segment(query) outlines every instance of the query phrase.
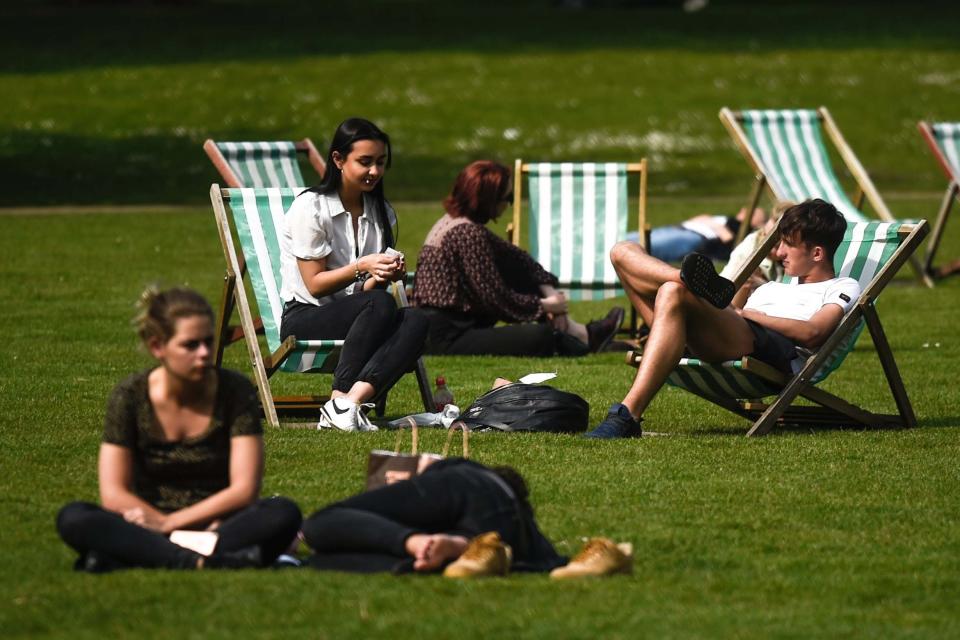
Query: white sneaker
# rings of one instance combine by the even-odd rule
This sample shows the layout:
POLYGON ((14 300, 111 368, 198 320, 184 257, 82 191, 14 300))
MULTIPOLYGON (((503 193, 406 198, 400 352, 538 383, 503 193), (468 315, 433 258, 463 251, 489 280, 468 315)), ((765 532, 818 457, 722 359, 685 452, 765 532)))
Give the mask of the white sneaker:
POLYGON ((358 405, 345 398, 342 397, 338 398, 332 398, 325 403, 321 409, 321 418, 317 425, 318 429, 327 428, 335 428, 343 431, 352 432, 360 429, 358 418, 359 409, 358 405))
POLYGON ((375 407, 374 403, 366 403, 359 405, 357 413, 358 430, 364 432, 378 431, 378 427, 369 420, 364 410, 368 411, 375 407))

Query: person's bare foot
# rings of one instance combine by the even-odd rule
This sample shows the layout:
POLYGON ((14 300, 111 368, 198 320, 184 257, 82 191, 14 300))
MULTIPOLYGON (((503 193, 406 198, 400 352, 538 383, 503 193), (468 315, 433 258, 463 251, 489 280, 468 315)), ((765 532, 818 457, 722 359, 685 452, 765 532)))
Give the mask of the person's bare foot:
POLYGON ((957 274, 960 270, 960 259, 957 259, 934 270, 934 277, 938 279, 942 279, 957 274))
POLYGON ((455 559, 461 555, 470 542, 465 537, 443 534, 413 534, 406 540, 406 549, 414 558, 414 571, 431 571, 439 569, 447 562, 455 559))

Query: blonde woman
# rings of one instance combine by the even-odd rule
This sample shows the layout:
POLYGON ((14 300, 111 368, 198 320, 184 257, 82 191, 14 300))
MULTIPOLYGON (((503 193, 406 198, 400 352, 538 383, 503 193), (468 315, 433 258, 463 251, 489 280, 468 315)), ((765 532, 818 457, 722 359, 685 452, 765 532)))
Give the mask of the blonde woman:
POLYGON ((108 400, 98 468, 101 506, 78 501, 65 506, 57 517, 57 529, 63 540, 80 554, 75 568, 95 573, 131 567, 183 569, 256 567, 271 564, 293 541, 302 520, 298 506, 283 497, 259 499, 264 466, 262 430, 255 388, 242 374, 213 367, 214 312, 201 295, 187 288, 161 290, 149 289, 142 294, 136 325, 141 340, 158 364, 130 376, 115 387, 108 400), (167 537, 176 530, 204 530, 217 533, 216 546, 208 557, 174 543, 167 537))

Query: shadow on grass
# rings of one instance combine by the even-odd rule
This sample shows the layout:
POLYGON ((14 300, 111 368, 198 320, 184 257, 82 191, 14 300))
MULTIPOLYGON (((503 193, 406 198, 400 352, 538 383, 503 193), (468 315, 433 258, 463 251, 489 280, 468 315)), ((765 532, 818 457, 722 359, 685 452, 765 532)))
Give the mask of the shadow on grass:
MULTIPOLYGON (((274 61, 279 68, 291 60, 315 59, 319 67, 345 56, 359 66, 366 55, 380 53, 426 53, 406 63, 413 66, 448 53, 465 52, 492 56, 494 66, 524 52, 556 57, 559 69, 565 54, 589 51, 627 50, 640 61, 683 68, 686 53, 788 52, 792 50, 873 49, 940 51, 958 49, 954 26, 960 13, 955 3, 847 3, 789 0, 769 10, 764 3, 743 1, 716 2, 700 13, 686 16, 675 1, 595 0, 588 11, 565 11, 549 0, 473 2, 466 0, 372 0, 363 3, 239 2, 211 1, 170 4, 126 3, 56 3, 36 0, 0 9, 6 36, 0 40, 0 73, 7 73, 14 88, 20 77, 99 70, 151 67, 143 76, 156 84, 171 76, 155 69, 183 65, 274 61)), ((0 171, 9 187, 0 198, 0 206, 158 203, 203 204, 208 186, 219 178, 200 149, 204 136, 235 140, 288 139, 311 135, 320 148, 343 108, 331 108, 321 130, 312 122, 296 132, 264 123, 275 111, 267 107, 246 126, 229 125, 218 110, 196 129, 179 135, 146 133, 151 114, 123 109, 124 92, 136 91, 137 81, 110 76, 101 81, 117 95, 93 97, 85 80, 65 76, 43 84, 45 111, 37 111, 30 124, 0 121, 0 171), (36 127, 58 118, 57 109, 93 109, 105 99, 111 117, 88 135, 38 131, 36 127), (113 127, 145 135, 110 134, 113 127)), ((404 150, 390 177, 390 194, 396 199, 440 201, 462 165, 485 156, 509 162, 513 156, 502 158, 503 142, 493 136, 462 152, 413 153, 404 150)), ((746 192, 750 184, 742 163, 726 151, 729 143, 714 124, 713 135, 725 145, 708 154, 696 149, 670 151, 671 166, 658 165, 653 191, 690 185, 690 167, 715 166, 721 156, 731 172, 699 171, 695 188, 701 193, 746 192)), ((186 97, 160 97, 157 109, 190 109, 191 86, 212 82, 217 75, 174 69, 186 97)), ((250 94, 268 91, 248 78, 250 94)), ((27 104, 33 99, 26 90, 15 99, 27 104)), ((583 153, 610 153, 611 145, 583 153)), ((623 159, 614 142, 612 159, 623 159)), ((404 132, 394 133, 399 150, 404 132)), ((387 77, 385 87, 399 82, 387 77)), ((224 115, 231 109, 218 104, 224 115)))
POLYGON ((956 428, 960 427, 960 416, 945 416, 941 417, 935 418, 918 419, 918 423, 917 428, 932 427, 941 427, 956 428))
MULTIPOLYGON (((203 140, 186 137, 160 136, 142 136, 119 138, 94 137, 16 131, 6 134, 8 154, 0 154, 0 172, 9 188, 0 193, 0 207, 86 204, 121 205, 152 203, 205 205, 209 203, 207 194, 211 183, 223 181, 202 149, 203 140), (30 156, 13 154, 16 149, 31 149, 30 156)), ((395 199, 402 189, 402 199, 440 202, 446 194, 447 186, 469 160, 466 155, 433 156, 407 152, 390 172, 388 192, 395 199)), ((235 132, 235 139, 293 139, 291 132, 278 132, 272 136, 260 132, 235 132)), ((304 170, 304 178, 315 177, 312 171, 304 170)), ((316 144, 326 151, 322 142, 315 139, 316 144)))
MULTIPOLYGON (((873 427, 840 426, 834 425, 777 425, 763 438, 783 434, 815 434, 819 432, 839 432, 850 431, 854 432, 877 431, 906 431, 906 428, 893 425, 873 427)), ((724 426, 708 427, 686 431, 681 435, 700 436, 745 436, 753 424, 745 421, 741 427, 730 427, 724 426)), ((949 423, 942 425, 927 424, 927 421, 920 420, 917 429, 926 426, 953 426, 949 423)), ((946 422, 951 418, 944 418, 946 422)))
MULTIPOLYGON (((6 134, 0 142, 0 173, 8 187, 0 192, 0 207, 40 206, 165 204, 207 206, 210 184, 224 182, 202 149, 203 139, 164 135, 115 138, 14 131, 6 134), (27 156, 15 150, 31 150, 27 156)), ((391 169, 387 183, 387 196, 394 200, 434 202, 438 212, 454 178, 467 163, 479 157, 497 158, 509 164, 512 160, 493 150, 433 155, 407 150, 391 169)), ((304 132, 279 131, 273 132, 231 131, 229 139, 265 139, 286 140, 303 137, 304 132)), ((732 187, 719 173, 705 176, 698 185, 715 193, 732 187)), ((681 177, 677 171, 661 170, 657 176, 665 182, 681 177)), ((326 142, 314 136, 323 156, 326 152, 326 142)), ((303 168, 303 176, 309 180, 316 175, 308 168, 303 168)), ((216 140, 219 132, 212 130, 207 133, 216 140)))
POLYGON ((899 3, 810 1, 778 2, 774 10, 762 2, 718 2, 693 16, 682 13, 677 2, 597 0, 585 11, 564 10, 548 0, 517 2, 506 0, 478 3, 470 1, 372 0, 361 3, 302 3, 289 0, 278 2, 199 2, 168 4, 74 4, 35 2, 2 10, 6 36, 0 44, 0 71, 23 73, 57 72, 94 67, 115 67, 371 53, 387 51, 470 51, 486 53, 533 51, 572 52, 593 49, 670 49, 711 52, 880 47, 939 49, 957 49, 955 25, 960 14, 954 2, 899 3))

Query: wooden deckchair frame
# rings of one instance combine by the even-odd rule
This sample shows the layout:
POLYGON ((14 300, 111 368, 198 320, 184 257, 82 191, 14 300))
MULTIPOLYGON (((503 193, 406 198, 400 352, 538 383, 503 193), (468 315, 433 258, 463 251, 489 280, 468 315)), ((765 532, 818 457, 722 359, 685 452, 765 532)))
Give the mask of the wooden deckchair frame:
POLYGON ((919 121, 918 128, 949 181, 947 186, 931 232, 931 237, 926 248, 922 263, 925 271, 935 277, 933 262, 941 241, 948 216, 955 202, 960 202, 960 175, 957 175, 956 170, 945 156, 936 140, 931 124, 925 121, 919 121))
MULTIPOLYGON (((857 189, 852 199, 854 206, 861 210, 865 199, 875 211, 878 218, 887 222, 897 222, 876 188, 868 174, 846 141, 826 107, 820 106, 816 110, 820 123, 839 154, 844 164, 856 183, 857 189)), ((765 174, 763 164, 756 154, 742 125, 743 119, 742 112, 723 107, 720 111, 719 117, 733 139, 737 147, 747 160, 755 174, 755 181, 749 197, 748 211, 754 211, 765 189, 776 200, 786 200, 786 194, 777 193, 765 174)), ((911 256, 910 261, 919 281, 929 287, 935 286, 933 280, 915 255, 911 256)), ((745 233, 747 225, 741 225, 741 231, 745 233)), ((737 243, 743 238, 738 234, 737 243)))
MULTIPOLYGON (((226 265, 224 283, 215 332, 215 365, 220 366, 226 346, 243 339, 246 344, 265 419, 270 426, 279 427, 279 414, 316 415, 329 396, 313 395, 273 396, 270 385, 270 378, 296 347, 296 336, 290 336, 281 343, 280 347, 271 353, 264 354, 257 336, 263 331, 259 316, 255 318, 244 284, 244 277, 247 273, 243 252, 238 250, 234 238, 236 230, 232 223, 232 215, 227 213, 222 190, 218 184, 212 184, 210 194, 226 265), (239 328, 229 327, 229 320, 235 308, 238 312, 241 324, 239 328)), ((414 368, 422 401, 426 411, 435 411, 432 393, 423 360, 419 357, 414 368)), ((395 283, 395 291, 404 307, 408 305, 405 289, 402 283, 395 283)), ((386 393, 380 396, 378 411, 382 414, 386 393)), ((325 364, 336 361, 331 354, 325 364)))
MULTIPOLYGON (((237 188, 251 186, 243 184, 239 177, 237 176, 213 139, 207 139, 202 147, 218 171, 228 187, 237 188)), ((326 168, 325 161, 318 151, 311 139, 307 137, 293 143, 297 153, 306 155, 309 162, 320 178, 324 176, 326 168)), ((307 185, 294 185, 298 186, 309 186, 307 185)))
MULTIPOLYGON (((237 188, 252 186, 244 184, 222 153, 216 142, 212 139, 207 139, 202 147, 226 183, 226 187, 237 188)), ((295 149, 298 155, 306 155, 309 162, 320 178, 324 176, 326 168, 325 162, 309 136, 293 143, 295 149)), ((243 331, 241 327, 231 326, 229 329, 232 342, 243 338, 243 331)), ((244 257, 241 252, 238 256, 240 268, 239 272, 241 279, 246 273, 246 266, 244 257)), ((262 333, 262 321, 259 316, 254 319, 254 326, 258 333, 262 333)), ((271 185, 279 187, 281 185, 271 185)))
MULTIPOLYGON (((781 390, 772 403, 744 402, 689 391, 753 422, 746 436, 766 435, 777 425, 815 425, 910 428, 916 425, 916 418, 893 354, 875 307, 876 298, 910 258, 929 231, 928 222, 922 220, 915 225, 902 225, 900 233, 901 242, 889 260, 874 276, 863 290, 854 307, 850 309, 824 344, 810 356, 798 374, 789 376, 754 358, 741 358, 741 367, 781 390), (897 407, 898 414, 879 414, 868 411, 817 387, 811 381, 835 350, 858 326, 861 321, 865 322, 873 340, 888 385, 897 407), (817 406, 797 406, 792 403, 799 395, 817 406)), ((743 267, 734 281, 737 288, 741 287, 780 238, 776 230, 763 243, 743 267)), ((633 366, 638 366, 642 358, 641 353, 629 352, 626 361, 633 366)))

